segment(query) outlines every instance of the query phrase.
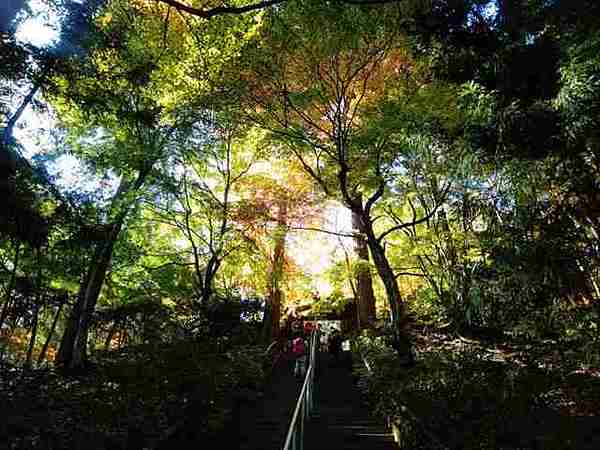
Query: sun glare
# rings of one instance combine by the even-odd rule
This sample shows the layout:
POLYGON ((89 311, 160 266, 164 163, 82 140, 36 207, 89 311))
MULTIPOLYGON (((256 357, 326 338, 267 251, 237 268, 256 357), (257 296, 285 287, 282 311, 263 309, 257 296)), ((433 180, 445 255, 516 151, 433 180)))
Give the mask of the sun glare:
MULTIPOLYGON (((296 230, 290 240, 290 253, 295 262, 300 266, 305 273, 310 275, 316 289, 323 298, 332 293, 333 289, 326 275, 327 269, 331 267, 332 261, 344 258, 343 246, 351 252, 352 246, 352 238, 337 236, 317 231, 296 230)), ((324 211, 325 219, 321 229, 336 233, 347 234, 352 230, 351 217, 350 211, 339 203, 331 202, 324 211)))
POLYGON ((31 16, 27 17, 19 26, 15 35, 20 42, 27 43, 39 47, 46 47, 54 43, 58 40, 59 32, 59 18, 41 0, 30 0, 29 5, 32 12, 31 16))

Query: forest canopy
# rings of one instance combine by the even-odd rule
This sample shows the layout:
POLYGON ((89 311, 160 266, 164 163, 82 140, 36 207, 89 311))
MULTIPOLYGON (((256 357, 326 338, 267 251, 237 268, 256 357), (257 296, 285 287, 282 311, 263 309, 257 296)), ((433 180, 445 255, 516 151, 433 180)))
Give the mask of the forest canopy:
POLYGON ((0 7, 0 350, 2 360, 26 367, 55 367, 68 371, 86 370, 104 354, 149 345, 176 345, 182 338, 267 345, 284 334, 288 315, 305 310, 307 315, 350 315, 355 333, 384 329, 394 337, 400 355, 414 357, 415 327, 433 327, 461 334, 482 332, 536 340, 561 339, 577 343, 580 358, 598 365, 600 189, 600 3, 590 0, 231 0, 42 0, 35 2, 11 1, 0 7), (24 40, 22 29, 34 17, 55 20, 56 39, 39 45, 24 40))
MULTIPOLYGON (((3 189, 8 195, 3 211, 3 323, 12 316, 11 329, 28 331, 14 309, 26 300, 48 316, 48 299, 58 292, 69 302, 49 344, 60 338, 59 362, 75 366, 84 363, 96 312, 145 299, 200 314, 221 298, 264 298, 268 320, 281 321, 282 311, 325 286, 322 297, 355 298, 360 322, 365 325, 388 313, 400 335, 410 314, 427 314, 454 327, 520 328, 545 310, 571 310, 567 305, 593 305, 598 295, 595 238, 598 234, 595 44, 597 31, 590 2, 388 1, 283 1, 233 4, 114 0, 101 2, 46 2, 61 24, 59 39, 43 48, 17 40, 18 4, 3 39, 4 69, 3 189), (52 127, 38 143, 24 145, 15 138, 15 126, 29 106, 52 118, 52 127), (302 240, 327 243, 328 254, 319 255, 320 275, 299 265, 313 249, 302 247, 302 240), (69 158, 80 168, 70 185, 61 184, 61 166, 69 158), (33 295, 19 291, 18 280, 31 286, 33 295), (23 156, 23 150, 36 155, 33 163, 23 156), (345 217, 341 226, 332 226, 336 216, 345 217)), ((565 321, 543 325, 549 331, 565 321)), ((279 332, 274 323, 266 337, 279 332)))

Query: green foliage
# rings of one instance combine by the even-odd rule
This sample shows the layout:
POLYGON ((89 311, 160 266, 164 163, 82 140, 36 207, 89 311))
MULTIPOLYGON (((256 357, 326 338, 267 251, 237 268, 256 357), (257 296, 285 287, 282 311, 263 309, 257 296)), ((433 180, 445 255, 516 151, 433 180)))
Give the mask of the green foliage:
POLYGON ((561 69, 561 88, 555 100, 555 104, 559 109, 566 127, 567 136, 572 145, 586 145, 585 139, 593 138, 597 146, 597 131, 598 88, 600 81, 598 77, 598 71, 600 67, 600 62, 597 56, 600 43, 600 37, 596 34, 588 37, 585 43, 570 47, 566 64, 561 69))
POLYGON ((344 309, 348 303, 352 300, 344 296, 343 292, 339 290, 336 290, 326 297, 319 299, 319 301, 314 303, 312 307, 312 311, 317 314, 322 314, 333 313, 340 314, 344 309))
POLYGON ((415 297, 409 302, 409 308, 412 314, 418 318, 419 322, 426 324, 435 324, 440 325, 448 321, 448 317, 447 310, 449 309, 447 304, 441 303, 441 300, 437 293, 430 287, 432 286, 425 285, 415 293, 415 297))
POLYGON ((473 81, 471 81, 462 85, 459 94, 459 106, 465 116, 465 123, 468 125, 489 125, 494 118, 494 114, 496 105, 496 100, 494 92, 489 92, 483 86, 473 81))
MULTIPOLYGON (((196 19, 160 1, 106 1, 92 16, 85 50, 53 67, 41 89, 58 123, 47 159, 39 157, 34 171, 18 160, 17 201, 6 207, 18 223, 2 222, 1 232, 25 243, 18 265, 11 239, 0 240, 0 307, 8 312, 1 336, 11 345, 12 360, 21 358, 39 311, 38 349, 49 333, 58 289, 73 297, 96 266, 99 252, 113 242, 90 339, 99 363, 88 377, 63 381, 41 373, 39 409, 49 417, 8 409, 2 433, 18 435, 21 424, 43 423, 42 429, 66 447, 86 434, 106 440, 106 447, 135 448, 126 439, 127 429, 138 429, 149 444, 184 414, 197 422, 199 434, 224 430, 232 390, 259 385, 263 375, 260 349, 243 345, 256 340, 256 325, 239 324, 241 293, 263 297, 286 288, 285 300, 300 300, 314 284, 287 254, 294 227, 316 223, 325 194, 358 210, 372 208, 359 218, 392 267, 408 311, 427 326, 450 325, 455 332, 495 329, 534 342, 549 338, 575 346, 561 363, 570 368, 598 364, 600 197, 598 193, 599 163, 600 47, 596 1, 552 2, 516 2, 408 0, 377 5, 291 0, 260 11, 196 19), (75 156, 89 169, 67 188, 71 196, 59 199, 43 168, 64 154, 75 156), (103 181, 91 194, 83 193, 81 184, 89 174, 103 181), (298 174, 292 158, 311 175, 314 184, 298 174), (43 244, 41 261, 31 251, 43 244), (119 347, 119 352, 101 353, 104 348, 119 347)), ((407 403, 455 448, 504 448, 514 421, 535 413, 554 380, 549 373, 491 360, 486 351, 441 348, 424 350, 419 366, 404 372, 383 340, 363 335, 357 345, 372 360, 375 372, 368 378, 368 394, 380 415, 402 416, 407 403)), ((0 43, 0 113, 6 118, 20 99, 17 91, 39 77, 41 56, 10 38, 0 43)), ((334 292, 314 305, 315 312, 341 312, 347 304, 350 284, 359 272, 382 268, 347 256, 324 272, 334 292)), ((66 331, 66 313, 59 318, 56 334, 66 331)), ((35 442, 19 441, 21 448, 35 448, 35 442)), ((24 378, 23 385, 36 392, 33 381, 24 378)), ((524 352, 535 360, 535 348, 524 352)))
POLYGON ((484 348, 464 345, 443 348, 438 340, 436 348, 428 348, 419 353, 419 361, 416 367, 408 370, 399 366, 395 353, 378 338, 361 337, 354 346, 369 361, 372 372, 358 371, 358 375, 363 377, 364 389, 373 411, 382 417, 388 417, 403 428, 403 448, 417 445, 436 446, 441 442, 447 448, 478 448, 482 449, 527 447, 543 437, 549 448, 560 448, 569 439, 577 439, 575 432, 568 430, 568 425, 561 425, 559 430, 536 426, 536 418, 553 417, 553 413, 547 409, 551 392, 555 392, 564 381, 559 375, 532 366, 528 367, 494 360, 491 353, 484 348))

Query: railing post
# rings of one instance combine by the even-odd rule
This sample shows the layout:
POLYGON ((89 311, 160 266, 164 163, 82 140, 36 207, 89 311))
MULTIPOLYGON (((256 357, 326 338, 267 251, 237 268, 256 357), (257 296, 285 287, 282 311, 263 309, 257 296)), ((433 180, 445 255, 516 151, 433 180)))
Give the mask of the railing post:
POLYGON ((301 419, 302 417, 299 427, 300 425, 300 434, 299 432, 300 438, 300 447, 298 447, 302 450, 304 449, 304 435, 305 415, 305 405, 304 401, 302 401, 301 412, 301 419))

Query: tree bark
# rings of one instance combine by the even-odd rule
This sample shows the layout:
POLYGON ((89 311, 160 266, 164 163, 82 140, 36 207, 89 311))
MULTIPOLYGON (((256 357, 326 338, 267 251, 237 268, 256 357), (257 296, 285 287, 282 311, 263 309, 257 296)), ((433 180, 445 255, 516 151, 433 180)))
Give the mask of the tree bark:
POLYGON ((281 306, 282 294, 280 284, 283 273, 285 256, 285 246, 287 215, 287 205, 284 199, 279 204, 277 220, 277 233, 271 269, 269 275, 269 289, 265 314, 265 319, 263 323, 263 335, 265 342, 269 342, 280 335, 281 306))
POLYGON ((55 332, 58 321, 64 305, 64 302, 61 302, 58 306, 56 311, 47 337, 41 350, 40 354, 38 358, 38 365, 42 363, 46 356, 47 351, 52 338, 55 332))
POLYGON ((7 289, 4 303, 0 317, 0 331, 1 331, 9 309, 12 298, 12 291, 13 291, 16 279, 16 272, 18 267, 21 247, 21 242, 17 240, 15 243, 15 255, 13 264, 13 268, 7 289))
MULTIPOLYGON (((367 243, 363 236, 358 236, 354 239, 355 245, 355 253, 361 264, 361 266, 356 276, 357 293, 356 300, 358 327, 363 328, 368 327, 371 322, 375 319, 375 298, 372 283, 372 277, 369 268, 369 251, 367 243)), ((356 213, 352 213, 352 222, 354 230, 360 232, 360 218, 356 213)))
POLYGON ((207 263, 206 267, 202 276, 198 276, 199 281, 201 298, 204 305, 208 305, 214 291, 213 287, 215 278, 218 271, 220 267, 221 263, 220 255, 218 253, 214 253, 211 257, 207 263))
POLYGON ((499 10, 503 28, 508 33, 513 43, 522 43, 524 38, 523 25, 523 16, 524 6, 522 0, 500 0, 498 3, 499 10))
POLYGON ((25 110, 32 101, 37 92, 41 86, 44 77, 46 72, 45 68, 42 78, 32 86, 29 92, 25 97, 15 112, 7 122, 6 126, 3 131, 0 144, 0 151, 8 151, 8 145, 10 144, 15 126, 25 110))
POLYGON ((56 361, 58 365, 71 369, 77 369, 85 366, 87 359, 87 343, 88 331, 93 313, 110 264, 115 243, 121 228, 121 223, 116 223, 113 227, 108 240, 99 243, 83 283, 80 288, 76 303, 71 313, 61 342, 56 361))
POLYGON ((375 239, 368 239, 367 241, 378 273, 384 285, 390 308, 392 320, 398 331, 401 331, 405 320, 405 310, 403 300, 397 282, 395 275, 388 261, 383 248, 375 239))
POLYGON ((271 339, 276 339, 280 334, 281 307, 281 301, 282 293, 280 289, 276 289, 272 294, 270 299, 271 307, 271 339))
POLYGON ((76 370, 84 368, 87 362, 87 351, 88 331, 94 310, 110 265, 115 244, 129 211, 128 206, 118 205, 126 193, 139 191, 155 162, 151 162, 141 169, 132 187, 126 180, 122 180, 112 204, 121 209, 107 234, 106 239, 98 243, 93 257, 83 282, 80 287, 76 303, 70 315, 62 338, 55 364, 65 369, 76 370))
POLYGON ((369 249, 379 276, 383 282, 390 309, 392 322, 395 334, 400 337, 407 338, 405 329, 407 320, 405 307, 395 275, 385 254, 385 250, 376 237, 372 222, 365 211, 361 209, 354 208, 353 212, 357 214, 361 233, 365 235, 367 244, 369 249))
POLYGON ((110 347, 110 344, 114 336, 117 329, 119 323, 119 319, 115 319, 112 325, 109 330, 107 337, 104 344, 104 351, 108 351, 110 347))
POLYGON ((33 352, 37 335, 39 312, 40 307, 37 303, 34 307, 34 313, 32 329, 27 353, 26 357, 25 366, 27 367, 31 367, 33 352))
POLYGON ((271 342, 272 330, 272 324, 273 320, 272 316, 271 301, 268 297, 265 302, 265 308, 262 322, 261 339, 263 343, 268 344, 271 342))
POLYGON ((40 307, 42 300, 42 268, 40 254, 40 250, 39 246, 36 250, 36 260, 38 267, 38 271, 36 283, 37 285, 37 291, 35 295, 35 299, 33 323, 32 328, 31 335, 25 362, 26 367, 31 367, 33 352, 37 335, 38 326, 39 318, 39 313, 40 307))

